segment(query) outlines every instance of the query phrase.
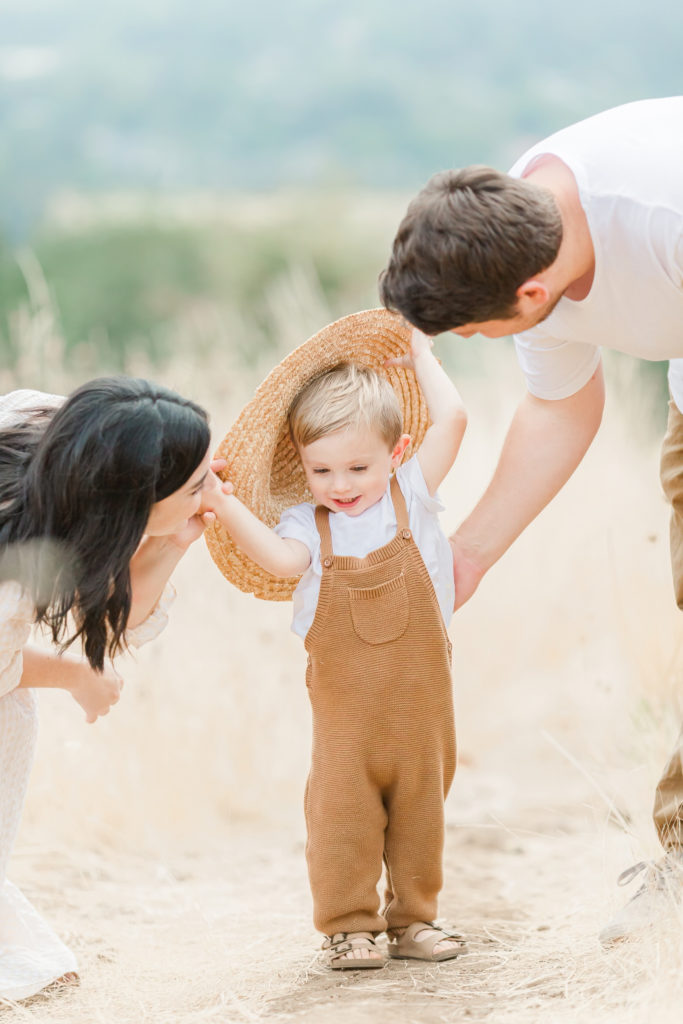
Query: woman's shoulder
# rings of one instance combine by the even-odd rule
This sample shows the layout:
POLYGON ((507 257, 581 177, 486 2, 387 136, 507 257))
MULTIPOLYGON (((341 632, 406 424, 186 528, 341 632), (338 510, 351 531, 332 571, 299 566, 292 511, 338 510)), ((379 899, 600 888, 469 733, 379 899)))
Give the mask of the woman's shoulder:
POLYGON ((30 389, 19 389, 0 396, 0 427, 6 427, 24 418, 21 414, 35 408, 36 409, 55 408, 63 402, 63 397, 52 394, 30 389))
POLYGON ((20 684, 22 672, 22 651, 29 639, 35 616, 35 609, 29 596, 17 581, 8 580, 0 583, 0 699, 13 690, 20 684))

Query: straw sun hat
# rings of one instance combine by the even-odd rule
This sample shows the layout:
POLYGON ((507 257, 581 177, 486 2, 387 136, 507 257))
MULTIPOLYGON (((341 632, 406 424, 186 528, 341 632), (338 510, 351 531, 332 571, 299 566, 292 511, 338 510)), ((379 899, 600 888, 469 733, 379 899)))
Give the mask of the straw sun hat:
MULTIPOLYGON (((302 502, 313 501, 301 464, 289 433, 288 412, 294 397, 310 379, 341 362, 354 362, 377 370, 389 380, 398 398, 403 417, 403 429, 412 437, 405 458, 416 452, 423 439, 429 422, 426 404, 412 370, 382 365, 387 358, 398 357, 409 352, 411 328, 398 316, 382 308, 349 315, 327 326, 292 352, 266 377, 219 446, 217 456, 227 459, 227 466, 220 476, 233 484, 235 495, 269 527, 276 526, 284 510, 302 502)), ((266 600, 289 600, 300 577, 282 579, 271 575, 245 555, 233 542, 228 532, 217 523, 208 527, 205 534, 211 556, 225 577, 238 588, 266 600)))

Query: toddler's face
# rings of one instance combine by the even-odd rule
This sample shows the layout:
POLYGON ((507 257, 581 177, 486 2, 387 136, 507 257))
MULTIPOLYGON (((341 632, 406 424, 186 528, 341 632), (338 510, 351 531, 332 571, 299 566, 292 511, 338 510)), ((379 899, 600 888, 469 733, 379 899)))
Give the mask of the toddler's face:
POLYGON ((409 439, 408 435, 403 435, 394 449, 390 449, 379 433, 369 429, 346 428, 330 434, 302 448, 300 454, 308 483, 316 504, 324 505, 333 512, 343 512, 350 516, 356 516, 380 500, 385 491, 393 468, 398 466, 409 439))

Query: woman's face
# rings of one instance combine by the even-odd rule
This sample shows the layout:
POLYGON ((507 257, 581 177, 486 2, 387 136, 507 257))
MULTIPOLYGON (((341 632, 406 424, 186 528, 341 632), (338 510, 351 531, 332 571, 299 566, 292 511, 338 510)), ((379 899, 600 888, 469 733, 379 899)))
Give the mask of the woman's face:
POLYGON ((198 511, 202 500, 202 493, 209 480, 210 452, 208 449, 202 462, 184 485, 176 491, 153 505, 145 531, 149 536, 165 536, 180 532, 198 511))

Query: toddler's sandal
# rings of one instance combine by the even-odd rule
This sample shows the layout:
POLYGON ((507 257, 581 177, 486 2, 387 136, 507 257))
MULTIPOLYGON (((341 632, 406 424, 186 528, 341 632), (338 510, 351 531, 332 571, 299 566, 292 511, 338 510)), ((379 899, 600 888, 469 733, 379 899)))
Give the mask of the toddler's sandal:
POLYGON ((383 955, 372 957, 347 957, 347 953, 360 949, 365 949, 379 954, 381 950, 376 946, 374 935, 369 932, 353 932, 351 933, 336 933, 331 936, 326 936, 322 948, 325 952, 327 966, 334 970, 350 970, 377 969, 385 966, 386 960, 383 955))
POLYGON ((433 962, 439 962, 454 959, 466 951, 466 944, 462 935, 447 931, 430 922, 423 922, 417 921, 408 926, 401 934, 393 934, 389 931, 388 951, 391 958, 398 959, 415 959, 433 962), (457 944, 439 952, 434 952, 435 946, 446 939, 457 940, 457 944), (418 941, 414 937, 422 931, 430 932, 418 941))

